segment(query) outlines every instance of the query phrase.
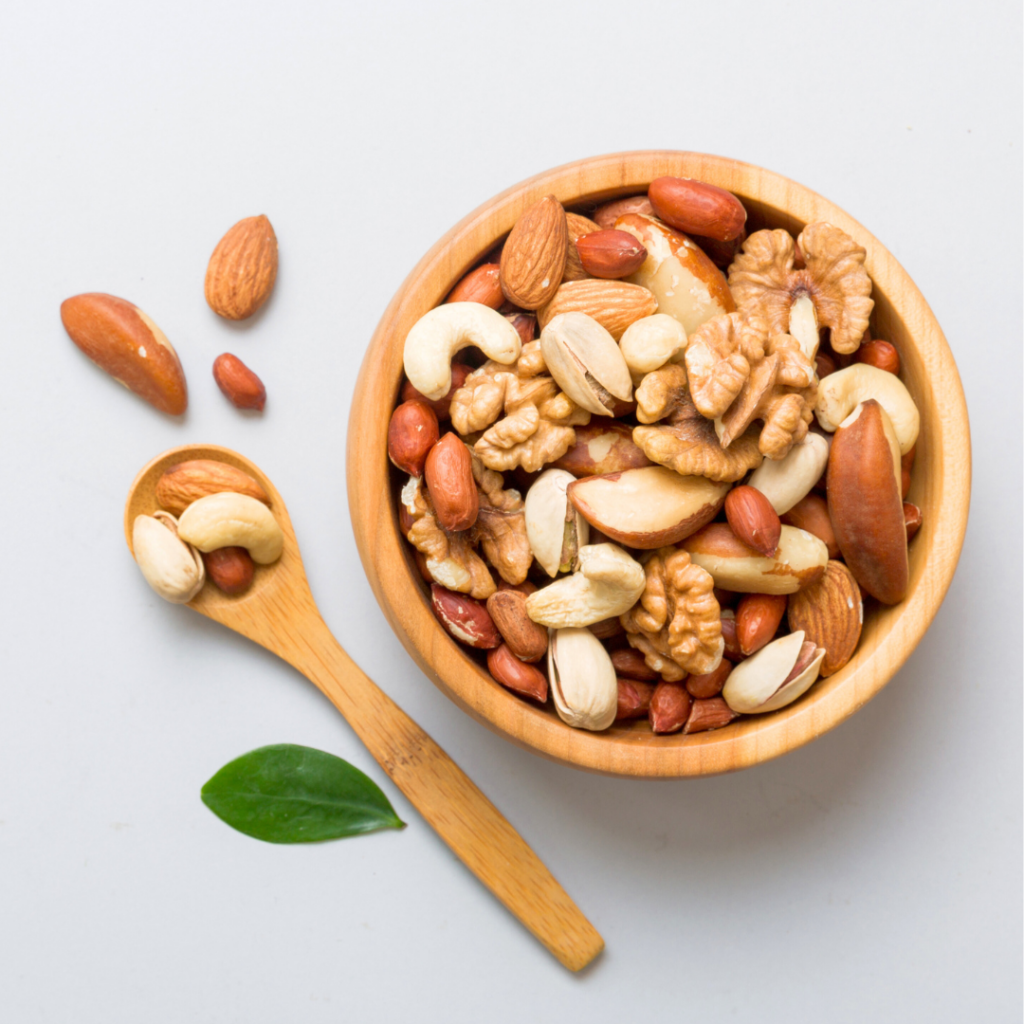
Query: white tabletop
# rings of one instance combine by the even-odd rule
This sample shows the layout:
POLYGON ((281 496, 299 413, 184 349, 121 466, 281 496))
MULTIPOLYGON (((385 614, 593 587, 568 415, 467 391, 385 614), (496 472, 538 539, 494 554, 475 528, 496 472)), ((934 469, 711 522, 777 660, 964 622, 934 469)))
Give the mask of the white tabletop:
POLYGON ((368 4, 113 1, 8 4, 0 34, 3 343, 0 348, 3 563, 0 711, 0 1017, 9 1022, 453 1022, 682 1020, 1012 1022, 1021 1015, 1021 107, 1019 3, 658 3, 368 4), (552 764, 502 741, 464 715, 424 678, 392 634, 365 579, 349 527, 344 478, 346 420, 357 367, 376 322, 402 279, 432 242, 478 203, 535 172, 591 154, 671 147, 735 156, 793 177, 836 202, 888 245, 923 291, 950 341, 968 397, 975 454, 971 520, 959 570, 934 626, 902 672, 868 707, 823 739, 774 763, 726 777, 658 784, 605 779, 552 764), (565 972, 467 872, 404 800, 327 702, 294 671, 250 643, 151 594, 128 555, 121 530, 122 503, 135 472, 158 451, 186 442, 219 442, 252 456, 285 495, 323 616, 360 665, 446 748, 526 837, 607 939, 607 952, 579 977, 565 972), (199 802, 201 783, 237 754, 274 741, 310 744, 347 758, 381 783, 409 828, 314 847, 269 846, 229 830, 199 802), (94 289, 126 297, 144 309, 178 346, 192 400, 182 422, 160 415, 91 365, 65 336, 57 310, 64 297, 94 289), (206 308, 201 283, 213 244, 236 219, 265 211, 280 237, 281 269, 273 300, 253 322, 233 327, 206 308), (216 390, 209 366, 226 349, 246 360, 267 383, 264 415, 239 415, 216 390))

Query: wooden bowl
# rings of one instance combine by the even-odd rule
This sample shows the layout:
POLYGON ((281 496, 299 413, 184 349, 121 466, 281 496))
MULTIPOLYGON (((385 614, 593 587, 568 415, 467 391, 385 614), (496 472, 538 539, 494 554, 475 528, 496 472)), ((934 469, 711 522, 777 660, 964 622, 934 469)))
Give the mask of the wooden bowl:
POLYGON ((825 733, 861 707, 895 675, 927 631, 952 579, 965 533, 969 499, 971 458, 967 409, 955 362, 937 321, 909 276, 880 242, 841 209, 803 186, 766 170, 726 158, 676 151, 652 151, 610 155, 576 162, 533 177, 485 203, 456 225, 424 256, 395 295, 372 338, 359 375, 349 422, 347 469, 349 501, 358 548, 372 588, 396 634, 424 672, 455 702, 487 727, 518 744, 564 764, 613 775, 655 777, 706 775, 744 768, 777 757, 825 733), (402 360, 405 335, 419 317, 442 301, 459 278, 501 240, 527 206, 552 193, 568 208, 583 210, 598 201, 645 192, 649 181, 663 175, 686 176, 715 184, 736 194, 749 210, 748 230, 782 226, 795 236, 807 223, 826 220, 846 231, 867 249, 866 267, 874 283, 873 333, 896 344, 902 359, 902 376, 921 412, 921 430, 909 499, 922 509, 923 525, 910 548, 910 584, 907 598, 898 606, 870 611, 855 657, 838 673, 819 682, 800 700, 777 712, 742 719, 720 730, 692 735, 654 736, 644 722, 622 723, 601 734, 572 729, 560 721, 550 704, 544 710, 514 696, 488 676, 483 661, 450 638, 433 616, 428 593, 398 526, 396 494, 399 478, 385 454, 388 421, 403 379, 402 360))

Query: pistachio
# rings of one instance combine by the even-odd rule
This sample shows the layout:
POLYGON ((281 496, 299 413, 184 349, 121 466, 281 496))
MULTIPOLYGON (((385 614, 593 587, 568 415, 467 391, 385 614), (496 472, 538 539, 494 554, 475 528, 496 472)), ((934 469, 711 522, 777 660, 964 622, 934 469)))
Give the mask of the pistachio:
POLYGON ((177 518, 167 512, 158 511, 152 516, 138 515, 134 521, 132 542, 135 559, 148 583, 162 598, 174 603, 187 603, 200 591, 205 579, 205 568, 202 558, 193 547, 179 538, 177 518))
POLYGON ((816 681, 826 650, 805 639, 804 631, 798 630, 765 646, 754 655, 734 667, 725 683, 721 695, 732 710, 741 713, 761 713, 776 710, 787 705, 802 695, 816 681))
POLYGON ((533 621, 550 628, 583 627, 626 612, 633 606, 645 589, 646 579, 643 567, 617 545, 605 543, 582 547, 579 552, 579 569, 570 577, 565 577, 530 595, 527 601, 527 613, 533 621))
POLYGON ((576 567, 579 549, 589 543, 589 525, 569 501, 566 490, 576 477, 562 469, 549 469, 540 474, 527 493, 525 501, 525 515, 527 535, 534 558, 553 579, 559 572, 570 572, 576 567))
POLYGON ((611 415, 616 405, 615 398, 628 403, 632 398, 632 381, 626 361, 612 335, 592 317, 580 312, 570 312, 556 315, 544 328, 540 338, 541 351, 550 373, 561 389, 579 406, 597 415, 611 415))
POLYGON ((608 728, 615 719, 618 705, 618 686, 615 670, 608 653, 600 642, 587 628, 560 628, 551 632, 548 651, 548 674, 552 696, 559 717, 572 727, 598 731, 608 728))

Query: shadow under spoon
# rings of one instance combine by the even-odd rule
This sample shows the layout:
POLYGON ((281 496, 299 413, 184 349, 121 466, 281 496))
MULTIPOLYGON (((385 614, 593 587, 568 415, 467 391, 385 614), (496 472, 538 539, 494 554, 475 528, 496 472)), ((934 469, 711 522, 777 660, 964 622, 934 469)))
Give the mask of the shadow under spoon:
POLYGON ((125 533, 131 550, 134 517, 157 510, 156 485, 163 472, 179 461, 211 458, 234 466, 253 476, 269 494, 272 510, 284 534, 284 553, 274 565, 257 566, 252 586, 243 595, 229 596, 207 584, 188 606, 259 644, 298 669, 333 703, 395 784, 461 860, 562 964, 573 971, 583 968, 603 950, 603 939, 528 845, 448 755, 355 664, 325 625, 311 594, 295 535, 283 500, 271 481, 251 462, 229 449, 204 444, 172 448, 149 463, 132 483, 125 509, 125 533))

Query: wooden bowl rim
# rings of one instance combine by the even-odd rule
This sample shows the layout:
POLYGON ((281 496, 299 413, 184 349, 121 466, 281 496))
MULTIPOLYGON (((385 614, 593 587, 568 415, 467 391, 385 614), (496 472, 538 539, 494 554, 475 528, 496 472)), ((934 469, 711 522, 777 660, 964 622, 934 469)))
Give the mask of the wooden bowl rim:
POLYGON ((926 300, 891 253, 858 222, 820 195, 781 175, 729 158, 682 151, 660 150, 611 154, 573 162, 533 176, 480 205, 445 234, 420 260, 394 295, 369 344, 355 388, 348 429, 347 476, 350 511, 359 553, 375 596, 399 639, 426 675, 460 707, 490 729, 525 748, 566 765, 615 776, 663 778, 708 775, 749 767, 789 752, 832 729, 865 704, 896 674, 927 630, 952 580, 964 539, 970 495, 971 452, 966 402, 951 350, 926 300), (911 580, 907 598, 898 606, 873 610, 853 660, 791 706, 761 717, 752 715, 718 731, 687 736, 662 736, 618 727, 601 734, 572 729, 548 712, 519 699, 496 683, 437 623, 398 523, 386 451, 387 422, 402 379, 401 346, 410 325, 442 300, 454 283, 509 231, 521 212, 544 195, 553 194, 569 208, 645 191, 650 180, 668 174, 708 181, 732 192, 777 223, 829 220, 865 246, 878 315, 882 310, 893 335, 902 332, 903 377, 923 413, 912 497, 922 508, 926 522, 911 549, 911 580))

